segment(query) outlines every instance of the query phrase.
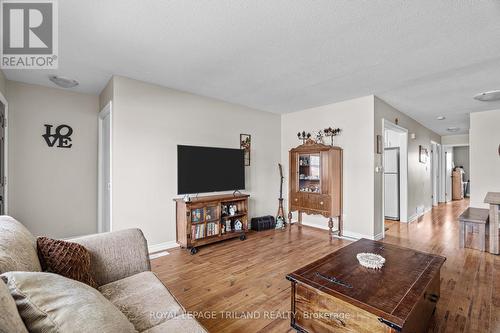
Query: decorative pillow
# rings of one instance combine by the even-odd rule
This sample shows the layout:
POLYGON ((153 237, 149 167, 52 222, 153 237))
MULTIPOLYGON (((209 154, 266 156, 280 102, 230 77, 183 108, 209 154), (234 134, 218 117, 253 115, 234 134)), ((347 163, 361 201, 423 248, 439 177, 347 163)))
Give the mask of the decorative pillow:
POLYGON ((10 294, 9 290, 2 279, 0 277, 0 333, 28 333, 28 332, 18 312, 15 301, 10 294))
POLYGON ((7 280, 7 286, 16 304, 20 315, 29 332, 40 333, 52 332, 61 333, 71 332, 90 333, 100 332, 105 333, 121 333, 136 332, 134 327, 118 309, 94 288, 79 282, 56 274, 36 272, 10 272, 2 274, 2 277, 7 280))
POLYGON ((40 261, 43 271, 55 273, 74 280, 82 282, 94 288, 98 287, 91 271, 90 254, 85 247, 79 244, 60 240, 56 240, 45 237, 37 237, 37 245, 40 261))

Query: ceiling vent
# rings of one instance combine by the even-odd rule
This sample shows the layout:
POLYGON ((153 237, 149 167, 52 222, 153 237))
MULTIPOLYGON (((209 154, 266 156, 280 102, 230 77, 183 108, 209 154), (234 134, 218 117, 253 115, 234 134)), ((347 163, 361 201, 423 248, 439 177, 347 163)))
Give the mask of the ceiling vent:
POLYGON ((55 75, 49 77, 49 80, 58 86, 64 88, 71 88, 75 87, 79 85, 79 82, 75 80, 63 77, 55 76, 55 75))

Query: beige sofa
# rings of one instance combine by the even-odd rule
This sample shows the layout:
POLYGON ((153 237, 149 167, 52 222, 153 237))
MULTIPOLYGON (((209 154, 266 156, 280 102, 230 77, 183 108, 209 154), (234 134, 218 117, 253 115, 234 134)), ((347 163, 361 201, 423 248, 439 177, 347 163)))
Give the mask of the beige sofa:
MULTIPOLYGON (((108 233, 98 234, 70 240, 79 243, 86 247, 91 253, 92 265, 99 292, 126 316, 127 320, 132 323, 136 331, 149 333, 164 332, 184 332, 201 333, 206 331, 195 319, 188 315, 184 309, 151 270, 146 240, 139 229, 130 229, 108 233)), ((17 271, 32 272, 39 272, 41 269, 36 250, 36 239, 24 226, 9 216, 0 216, 0 274, 17 271)), ((10 319, 19 318, 18 314, 12 312, 17 310, 8 292, 2 292, 0 296, 0 310, 3 314, 0 318, 0 332, 16 331, 21 332, 26 331, 26 327, 11 327, 16 321, 10 319)), ((47 296, 51 295, 51 286, 46 286, 47 296)), ((0 283, 5 283, 0 278, 0 283)), ((0 285, 5 290, 9 290, 0 285)))

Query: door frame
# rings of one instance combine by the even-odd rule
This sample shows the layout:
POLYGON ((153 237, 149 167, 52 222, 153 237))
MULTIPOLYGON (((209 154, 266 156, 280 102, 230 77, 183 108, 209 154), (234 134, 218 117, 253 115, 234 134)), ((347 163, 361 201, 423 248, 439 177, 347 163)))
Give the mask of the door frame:
POLYGON ((440 144, 431 140, 431 152, 430 156, 431 168, 431 173, 432 195, 432 206, 437 206, 439 201, 440 186, 439 177, 439 173, 440 167, 439 158, 440 144))
POLYGON ((110 119, 109 147, 110 149, 110 161, 109 165, 110 181, 111 185, 109 191, 110 197, 109 206, 110 216, 109 231, 112 231, 113 221, 112 198, 113 200, 112 172, 113 168, 112 167, 113 146, 112 142, 113 134, 113 124, 112 101, 109 101, 99 113, 98 122, 98 204, 97 229, 99 233, 104 232, 103 218, 102 214, 104 197, 103 188, 103 169, 102 165, 103 161, 103 119, 109 115, 110 119))
MULTIPOLYGON (((408 223, 408 144, 408 129, 395 124, 385 119, 382 119, 382 143, 384 150, 386 145, 385 138, 385 130, 392 130, 400 133, 403 135, 402 146, 398 147, 400 148, 400 222, 408 223)), ((383 236, 385 236, 385 223, 384 225, 385 217, 385 187, 382 177, 382 206, 383 236)), ((382 167, 384 164, 384 154, 382 154, 382 167)))
POLYGON ((8 168, 9 162, 8 164, 9 141, 9 130, 8 121, 9 117, 8 110, 8 103, 5 97, 1 91, 0 94, 0 101, 5 107, 5 138, 4 157, 3 155, 4 161, 4 171, 5 175, 4 186, 4 212, 7 216, 9 211, 8 209, 9 197, 9 193, 8 168))
POLYGON ((451 146, 445 146, 444 153, 444 174, 445 198, 445 202, 451 202, 452 200, 452 179, 451 179, 453 171, 453 147, 451 146), (451 159, 450 164, 452 167, 450 174, 447 174, 447 171, 448 161, 450 158, 450 149, 451 151, 451 159))

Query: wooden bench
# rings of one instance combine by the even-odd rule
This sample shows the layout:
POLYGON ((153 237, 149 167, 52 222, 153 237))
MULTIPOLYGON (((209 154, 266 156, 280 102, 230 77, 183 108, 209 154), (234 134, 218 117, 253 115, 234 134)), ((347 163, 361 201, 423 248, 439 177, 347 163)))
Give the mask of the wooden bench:
POLYGON ((488 192, 485 198, 484 202, 489 204, 490 206, 489 237, 489 252, 493 254, 500 254, 499 233, 499 220, 500 198, 500 192, 488 192))
POLYGON ((481 251, 485 251, 486 232, 486 227, 489 221, 489 209, 473 208, 468 207, 460 216, 459 219, 460 226, 459 235, 459 244, 461 248, 464 248, 466 243, 466 232, 467 226, 471 226, 473 229, 476 225, 479 229, 480 249, 481 251))

